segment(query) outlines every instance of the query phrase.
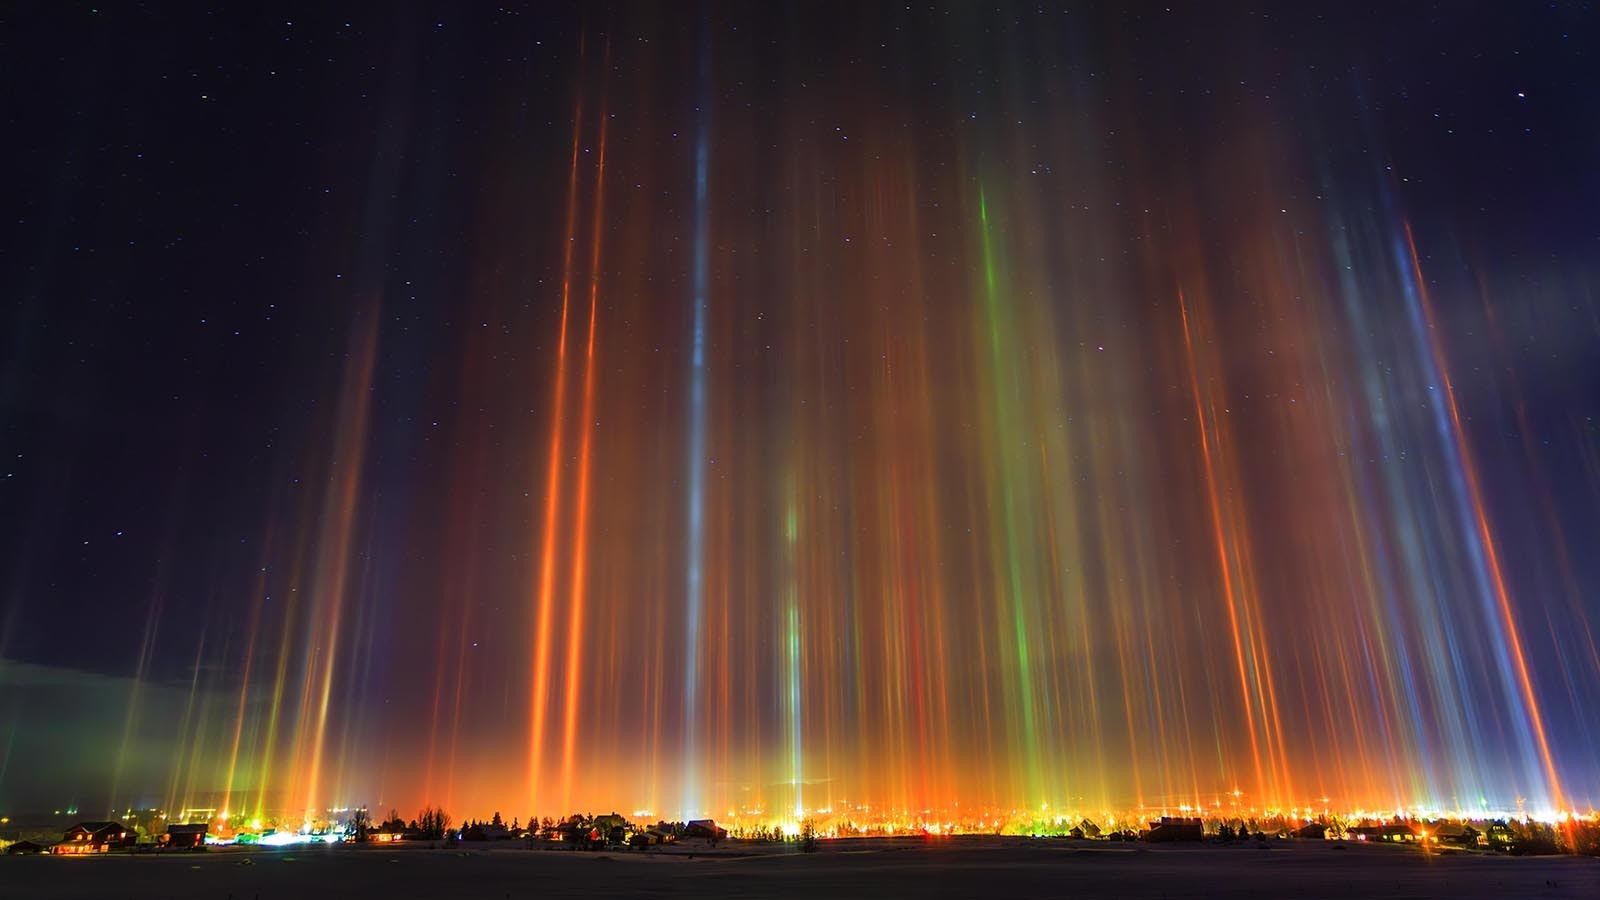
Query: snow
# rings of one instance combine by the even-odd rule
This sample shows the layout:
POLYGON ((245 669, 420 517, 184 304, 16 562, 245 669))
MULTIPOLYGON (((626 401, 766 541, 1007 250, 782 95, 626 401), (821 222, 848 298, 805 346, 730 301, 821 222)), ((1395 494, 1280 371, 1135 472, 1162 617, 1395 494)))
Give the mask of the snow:
POLYGON ((1280 898, 1424 897, 1480 898, 1532 897, 1600 898, 1600 860, 1570 857, 1512 858, 1460 853, 1428 856, 1413 848, 1383 847, 1341 842, 1274 842, 1270 850, 1248 845, 1129 845, 1049 839, 963 837, 824 841, 815 854, 802 854, 793 846, 725 841, 714 850, 693 843, 649 852, 575 852, 509 843, 438 848, 410 845, 215 849, 201 853, 80 858, 0 857, 0 898, 205 898, 209 900, 302 900, 317 897, 428 898, 527 898, 624 896, 889 898, 912 897, 1050 897, 1197 898, 1211 896, 1280 898))

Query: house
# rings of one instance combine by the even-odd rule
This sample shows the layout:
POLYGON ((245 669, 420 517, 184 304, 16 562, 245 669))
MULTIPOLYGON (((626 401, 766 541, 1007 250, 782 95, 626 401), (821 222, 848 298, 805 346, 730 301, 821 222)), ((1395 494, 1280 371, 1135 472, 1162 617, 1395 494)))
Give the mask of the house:
POLYGON ((624 817, 617 813, 596 817, 593 824, 603 840, 614 845, 626 845, 629 834, 634 830, 634 826, 624 817))
POLYGON ((1101 837, 1102 831, 1100 827, 1095 823, 1087 819, 1083 819, 1080 823, 1071 830, 1069 834, 1072 838, 1079 839, 1096 839, 1101 837))
POLYGON ((685 827, 685 837, 696 838, 704 838, 716 841, 726 839, 728 833, 726 829, 719 826, 711 819, 690 820, 685 827))
POLYGON ((1350 839, 1373 842, 1396 843, 1415 843, 1418 839, 1418 834, 1411 826, 1401 823, 1388 823, 1388 824, 1355 826, 1347 830, 1347 834, 1350 839))
POLYGON ((1446 821, 1438 821, 1429 826, 1429 835, 1434 842, 1445 845, 1468 847, 1474 847, 1478 845, 1479 832, 1469 824, 1446 821))
POLYGON ((1491 849, 1506 850, 1516 846, 1522 838, 1521 834, 1507 822, 1503 820, 1496 820, 1489 825, 1486 832, 1486 843, 1491 849))
POLYGON ((593 823, 579 816, 574 816, 559 825, 560 840, 574 850, 594 849, 603 842, 603 836, 593 823))
POLYGON ((133 845, 137 839, 135 829, 121 823, 106 821, 81 822, 64 832, 62 841, 52 848, 52 853, 68 855, 100 853, 133 845))
POLYGON ((1324 824, 1316 822, 1310 822, 1295 830, 1292 835, 1296 838, 1311 840, 1322 840, 1326 838, 1328 826, 1324 824))
POLYGON ((1163 817, 1150 823, 1150 830, 1146 839, 1151 842, 1198 842, 1204 839, 1203 821, 1199 818, 1163 817))
POLYGON ((47 852, 47 847, 38 843, 26 840, 14 842, 9 844, 5 849, 6 855, 33 855, 47 852))
POLYGON ((204 823, 197 824, 173 824, 168 826, 165 843, 168 849, 181 850, 199 850, 204 849, 205 841, 208 831, 208 825, 204 823))

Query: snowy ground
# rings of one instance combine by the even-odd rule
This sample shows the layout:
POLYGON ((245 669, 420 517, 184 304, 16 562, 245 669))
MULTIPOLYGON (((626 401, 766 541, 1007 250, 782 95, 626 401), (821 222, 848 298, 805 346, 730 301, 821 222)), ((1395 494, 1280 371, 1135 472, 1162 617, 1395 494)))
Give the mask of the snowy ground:
POLYGON ((309 900, 321 897, 437 900, 578 897, 820 897, 824 898, 981 897, 1276 898, 1358 897, 1571 898, 1600 898, 1600 860, 1565 857, 1513 858, 1458 854, 1427 856, 1413 849, 1320 842, 1284 842, 1267 851, 1250 845, 1127 845, 969 836, 936 840, 888 839, 824 842, 816 854, 799 854, 790 846, 725 842, 716 851, 690 846, 648 853, 583 853, 496 845, 465 850, 402 846, 299 847, 285 850, 227 849, 195 854, 96 858, 0 857, 0 900, 44 898, 204 898, 212 900, 309 900))

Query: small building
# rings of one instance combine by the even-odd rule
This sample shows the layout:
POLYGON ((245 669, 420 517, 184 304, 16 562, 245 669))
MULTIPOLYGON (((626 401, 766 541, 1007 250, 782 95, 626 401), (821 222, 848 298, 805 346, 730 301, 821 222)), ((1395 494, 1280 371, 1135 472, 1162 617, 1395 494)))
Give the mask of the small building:
POLYGON ((1311 822, 1301 826, 1292 833, 1295 838, 1309 840, 1325 840, 1328 830, 1328 826, 1318 822, 1311 822))
POLYGON ((48 849, 45 845, 26 840, 21 840, 9 844, 5 849, 6 855, 33 855, 45 853, 48 849))
POLYGON ((704 838, 716 841, 724 840, 727 836, 727 830, 717 825, 714 820, 708 819, 690 820, 685 827, 685 836, 692 838, 704 838))
POLYGON ((575 845, 585 844, 591 839, 592 825, 580 817, 575 816, 559 824, 558 832, 563 843, 575 845))
POLYGON ((1449 846, 1474 847, 1478 844, 1479 832, 1468 823, 1445 821, 1440 820, 1429 825, 1428 838, 1436 843, 1449 846))
POLYGON ((1505 820, 1497 820, 1489 824, 1486 833, 1486 843, 1491 849, 1506 850, 1513 848, 1520 842, 1522 835, 1505 820))
POLYGON ((608 815, 603 815, 596 818, 593 824, 603 840, 609 844, 622 846, 627 844, 630 833, 634 831, 634 826, 624 817, 618 813, 614 812, 608 815))
POLYGON ((1151 842, 1199 842, 1204 840, 1203 821, 1199 818, 1171 817, 1164 816, 1151 822, 1147 840, 1151 842))
POLYGON ((101 853, 133 845, 137 839, 137 831, 122 823, 106 821, 80 822, 64 832, 62 841, 52 848, 52 853, 70 855, 101 853))
POLYGON ((1403 823, 1389 823, 1377 825, 1366 825, 1351 827, 1347 832, 1348 837, 1354 840, 1385 843, 1414 843, 1418 841, 1418 834, 1411 826, 1403 823))
POLYGON ((204 849, 206 837, 208 833, 208 825, 204 823, 197 824, 173 824, 168 826, 165 844, 168 849, 179 850, 199 850, 204 849))

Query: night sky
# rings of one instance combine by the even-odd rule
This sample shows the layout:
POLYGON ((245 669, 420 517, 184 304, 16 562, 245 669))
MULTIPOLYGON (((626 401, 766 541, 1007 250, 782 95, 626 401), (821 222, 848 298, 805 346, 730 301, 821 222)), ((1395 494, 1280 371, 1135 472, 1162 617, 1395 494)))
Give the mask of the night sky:
POLYGON ((1600 71, 1593 4, 552 4, 150 4, 11 4, 0 15, 5 181, 0 248, 0 810, 204 806, 253 812, 442 803, 464 815, 558 814, 579 808, 786 816, 869 804, 897 810, 1213 806, 1229 795, 1284 808, 1587 809, 1600 799, 1600 301, 1600 71))

